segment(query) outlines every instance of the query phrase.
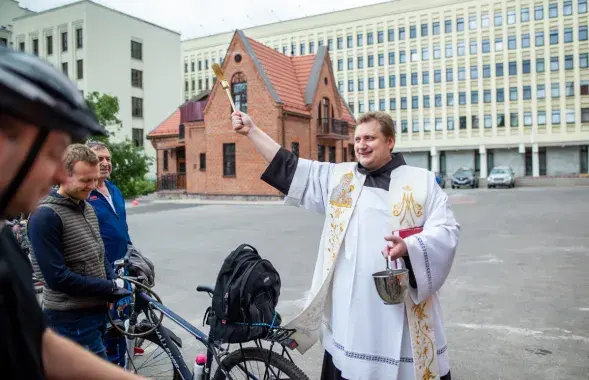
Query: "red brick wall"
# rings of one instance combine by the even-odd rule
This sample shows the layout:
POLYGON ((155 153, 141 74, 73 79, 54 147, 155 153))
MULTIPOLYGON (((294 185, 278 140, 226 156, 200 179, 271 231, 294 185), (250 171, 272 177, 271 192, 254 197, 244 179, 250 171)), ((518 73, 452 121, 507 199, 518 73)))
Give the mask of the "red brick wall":
MULTIPOLYGON (((231 113, 231 105, 222 86, 218 83, 212 92, 205 113, 207 160, 207 167, 206 194, 214 194, 233 195, 237 194, 260 195, 280 195, 277 191, 259 179, 267 164, 257 152, 247 137, 236 134, 232 129, 230 117, 231 113), (232 177, 223 177, 223 143, 236 143, 236 175, 232 177)), ((280 123, 278 110, 265 85, 249 56, 245 52, 240 39, 236 38, 228 50, 230 53, 225 60, 223 67, 225 77, 230 82, 235 73, 242 72, 247 80, 248 113, 257 125, 274 139, 279 142, 280 123), (243 58, 238 64, 234 59, 236 53, 240 53, 243 58)))
POLYGON ((313 147, 310 140, 313 138, 312 133, 310 130, 311 119, 290 115, 286 117, 285 124, 285 142, 284 147, 290 151, 292 150, 292 142, 299 142, 299 156, 302 158, 313 159, 317 158, 311 154, 313 154, 313 147))
MULTIPOLYGON (((186 156, 187 178, 187 193, 202 193, 206 191, 206 178, 207 172, 200 167, 200 153, 206 153, 206 139, 204 126, 204 122, 190 122, 185 124, 186 128, 186 156)), ((208 163, 208 156, 205 163, 206 166, 208 163)))
MULTIPOLYGON (((311 124, 311 128, 313 132, 313 139, 312 143, 313 151, 313 159, 318 159, 318 145, 325 145, 325 161, 329 161, 329 146, 336 146, 336 162, 341 162, 343 153, 342 148, 347 146, 348 143, 353 143, 353 128, 350 129, 350 137, 348 141, 335 140, 329 139, 316 139, 317 129, 317 122, 319 115, 319 105, 324 97, 328 99, 334 110, 334 119, 343 120, 343 109, 339 105, 339 96, 336 85, 333 81, 332 75, 327 59, 322 68, 317 90, 312 110, 313 118, 311 124), (325 78, 327 78, 327 84, 325 84, 325 78)), ((348 161, 350 157, 349 150, 348 150, 348 161)), ((331 118, 331 110, 329 116, 331 118)))
POLYGON ((157 176, 168 174, 175 174, 177 171, 176 157, 175 152, 173 154, 172 152, 177 144, 178 140, 177 137, 164 137, 162 138, 156 138, 152 140, 152 144, 156 150, 157 154, 157 176), (168 151, 168 168, 164 172, 164 151, 168 151))

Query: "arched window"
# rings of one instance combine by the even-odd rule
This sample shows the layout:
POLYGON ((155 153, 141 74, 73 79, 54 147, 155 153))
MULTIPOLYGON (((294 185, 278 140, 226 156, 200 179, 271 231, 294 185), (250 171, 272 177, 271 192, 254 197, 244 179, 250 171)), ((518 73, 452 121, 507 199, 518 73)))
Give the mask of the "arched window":
POLYGON ((247 82, 246 78, 244 74, 239 72, 232 76, 231 83, 231 90, 236 109, 240 110, 242 112, 247 113, 247 82))

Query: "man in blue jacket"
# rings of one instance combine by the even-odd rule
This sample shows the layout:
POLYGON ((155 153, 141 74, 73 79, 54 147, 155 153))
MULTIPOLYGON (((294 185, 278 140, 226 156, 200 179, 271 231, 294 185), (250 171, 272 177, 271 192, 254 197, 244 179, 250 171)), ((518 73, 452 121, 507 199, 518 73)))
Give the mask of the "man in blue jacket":
MULTIPOLYGON (((100 175, 96 188, 90 194, 88 201, 94 209, 97 215, 100 227, 100 233, 104 244, 106 255, 111 265, 117 260, 124 258, 127 252, 128 245, 132 244, 128 231, 128 227, 126 219, 125 201, 121 192, 113 183, 108 180, 112 172, 111 154, 106 145, 96 140, 86 143, 99 159, 100 175)), ((124 336, 115 331, 116 336, 106 336, 104 342, 107 349, 108 360, 121 366, 125 364, 126 341, 124 336)), ((127 300, 122 300, 115 306, 115 310, 111 310, 111 315, 115 320, 120 318, 117 309, 125 304, 127 300)), ((125 319, 127 310, 121 310, 125 319)))
POLYGON ((127 252, 127 247, 131 244, 126 217, 125 201, 121 192, 113 183, 108 180, 112 172, 111 153, 105 144, 97 141, 94 141, 87 144, 97 156, 99 160, 100 170, 100 177, 96 188, 92 191, 88 200, 95 210, 99 220, 101 235, 105 245, 107 257, 111 264, 125 256, 127 252))

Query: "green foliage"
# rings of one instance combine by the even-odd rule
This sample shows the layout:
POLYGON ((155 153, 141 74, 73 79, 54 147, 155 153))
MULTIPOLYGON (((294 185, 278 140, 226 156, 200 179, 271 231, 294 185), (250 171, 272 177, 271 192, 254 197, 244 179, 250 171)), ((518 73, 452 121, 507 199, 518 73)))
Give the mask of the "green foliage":
POLYGON ((111 154, 111 161, 113 168, 110 180, 119 188, 125 198, 131 198, 141 195, 145 195, 155 191, 155 182, 146 180, 145 177, 149 170, 149 166, 153 159, 147 156, 143 148, 135 145, 131 140, 127 138, 121 141, 115 141, 113 128, 117 131, 121 129, 122 125, 121 120, 117 117, 119 110, 119 102, 117 98, 106 94, 101 94, 97 92, 88 93, 86 100, 89 106, 95 113, 100 124, 107 128, 109 136, 93 139, 101 141, 107 145, 111 154))

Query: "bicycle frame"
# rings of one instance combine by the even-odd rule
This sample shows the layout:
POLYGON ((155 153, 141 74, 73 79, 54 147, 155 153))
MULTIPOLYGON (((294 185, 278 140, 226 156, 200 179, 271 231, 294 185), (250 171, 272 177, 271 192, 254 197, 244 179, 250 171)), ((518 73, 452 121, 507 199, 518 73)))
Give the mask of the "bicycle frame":
MULTIPOLYGON (((156 309, 162 313, 177 325, 181 327, 204 345, 207 349, 207 362, 205 366, 204 376, 204 380, 210 380, 212 360, 214 358, 220 367, 221 363, 219 356, 219 352, 224 352, 225 350, 217 344, 209 339, 208 335, 162 304, 141 291, 138 295, 143 302, 139 302, 137 309, 156 309)), ((173 365, 181 376, 183 380, 192 380, 193 376, 191 369, 186 363, 180 351, 173 340, 168 329, 160 323, 154 332, 158 337, 172 361, 173 365)), ((135 339, 127 339, 128 347, 133 347, 134 345, 128 346, 135 339)), ((148 310, 144 310, 147 316, 148 310)), ((227 375, 230 380, 232 378, 227 375)))
MULTIPOLYGON (((185 361, 178 347, 181 346, 181 340, 170 330, 163 326, 153 311, 157 310, 176 324, 184 329, 207 348, 207 361, 204 367, 204 375, 202 380, 210 380, 212 375, 212 363, 214 359, 227 380, 233 380, 222 364, 222 356, 229 353, 228 349, 225 349, 208 335, 190 323, 157 300, 136 288, 130 306, 132 311, 124 329, 128 332, 135 333, 138 315, 142 312, 147 316, 152 325, 146 331, 154 330, 145 335, 155 334, 170 358, 174 367, 180 375, 183 380, 193 380, 193 373, 185 361), (153 329, 154 320, 158 327, 153 329), (175 341, 179 343, 177 347, 175 341)), ((279 340, 271 340, 271 351, 275 343, 287 340, 289 349, 296 348, 291 343, 297 343, 289 338, 294 330, 284 330, 277 332, 271 337, 279 340)), ((128 359, 126 363, 127 370, 131 369, 129 361, 133 362, 135 355, 135 337, 126 336, 126 343, 128 359)), ((281 343, 283 350, 282 355, 286 354, 292 362, 292 358, 285 345, 281 343)), ((122 276, 132 281, 138 281, 141 277, 122 276)), ((248 377, 256 378, 246 369, 248 377)), ((206 291, 211 294, 212 290, 203 289, 198 292, 206 291)))

